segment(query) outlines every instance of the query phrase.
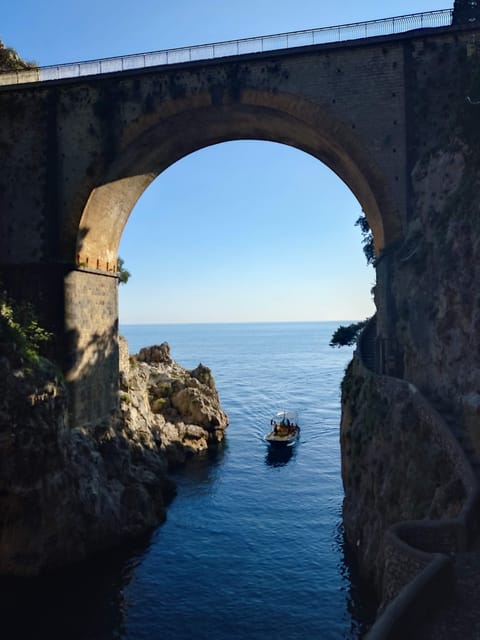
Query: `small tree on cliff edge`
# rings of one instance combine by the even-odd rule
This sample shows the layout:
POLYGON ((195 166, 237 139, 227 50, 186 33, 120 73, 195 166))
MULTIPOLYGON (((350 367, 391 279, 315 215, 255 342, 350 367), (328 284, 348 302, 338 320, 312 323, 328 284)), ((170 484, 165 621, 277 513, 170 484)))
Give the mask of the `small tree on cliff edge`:
POLYGON ((335 330, 330 341, 329 346, 334 347, 351 346, 355 344, 359 334, 366 324, 367 320, 354 323, 346 326, 342 325, 335 330))
POLYGON ((131 276, 131 274, 124 266, 124 260, 119 256, 117 260, 117 271, 119 279, 119 284, 126 284, 131 276))
MULTIPOLYGON (((356 343, 358 336, 365 326, 368 320, 346 325, 340 325, 333 334, 329 344, 332 347, 352 346, 356 343)), ((375 254, 372 231, 363 211, 354 224, 359 227, 362 235, 362 239, 363 251, 368 265, 374 265, 375 261, 375 254)))
POLYGON ((355 222, 355 226, 359 227, 362 235, 362 239, 363 251, 367 261, 367 265, 374 265, 375 259, 375 253, 373 239, 373 235, 369 224, 364 213, 362 213, 355 222))

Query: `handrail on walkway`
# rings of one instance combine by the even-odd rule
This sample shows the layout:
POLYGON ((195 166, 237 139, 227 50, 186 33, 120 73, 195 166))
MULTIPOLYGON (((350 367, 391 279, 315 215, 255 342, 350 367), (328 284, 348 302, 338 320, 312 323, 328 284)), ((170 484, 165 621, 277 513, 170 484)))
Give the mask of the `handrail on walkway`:
MULTIPOLYGON (((375 371, 368 364, 372 343, 371 338, 376 326, 376 316, 372 316, 360 336, 354 360, 364 375, 375 377, 379 390, 385 384, 404 387, 404 392, 410 394, 415 401, 417 415, 422 417, 425 424, 429 424, 435 439, 448 454, 452 464, 464 487, 466 494, 462 508, 457 516, 446 519, 433 520, 401 521, 389 527, 385 535, 385 547, 390 547, 390 559, 396 555, 405 565, 406 573, 410 573, 410 564, 416 568, 414 573, 388 603, 366 635, 364 640, 396 640, 409 636, 413 624, 417 624, 420 617, 425 615, 451 591, 454 581, 451 555, 458 551, 465 551, 468 547, 471 522, 477 519, 480 497, 480 488, 475 474, 464 451, 440 415, 411 383, 375 371)), ((394 583, 403 577, 393 561, 392 575, 394 583)), ((385 395, 393 395, 386 386, 385 395)), ((388 585, 383 584, 385 598, 388 585)))
POLYGON ((425 12, 363 22, 242 39, 201 45, 80 62, 62 64, 0 74, 0 85, 20 84, 32 82, 64 79, 158 66, 214 59, 218 58, 322 44, 340 42, 371 37, 392 35, 416 29, 427 28, 446 27, 452 25, 453 9, 442 9, 434 11, 425 12))

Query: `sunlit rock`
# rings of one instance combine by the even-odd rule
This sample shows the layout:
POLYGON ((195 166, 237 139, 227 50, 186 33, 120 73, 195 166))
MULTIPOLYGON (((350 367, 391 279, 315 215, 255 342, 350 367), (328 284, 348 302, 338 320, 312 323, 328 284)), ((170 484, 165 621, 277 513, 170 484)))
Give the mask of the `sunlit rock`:
POLYGON ((165 343, 141 349, 137 356, 127 357, 128 345, 121 338, 120 347, 122 398, 122 409, 127 417, 127 422, 137 423, 142 422, 156 433, 162 450, 171 466, 184 462, 187 457, 217 444, 223 440, 225 428, 228 424, 228 417, 221 408, 213 377, 209 368, 201 364, 191 371, 182 367, 171 358, 169 345, 165 343))

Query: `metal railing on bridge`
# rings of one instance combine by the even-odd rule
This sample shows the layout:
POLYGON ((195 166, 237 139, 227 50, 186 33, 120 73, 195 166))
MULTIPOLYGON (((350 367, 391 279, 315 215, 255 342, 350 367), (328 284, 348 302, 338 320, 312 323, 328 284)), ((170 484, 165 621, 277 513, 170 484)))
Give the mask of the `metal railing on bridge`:
POLYGON ((164 50, 89 61, 63 64, 22 71, 0 74, 0 85, 18 84, 31 82, 63 79, 138 69, 156 66, 200 61, 247 54, 273 51, 283 49, 341 42, 377 36, 387 36, 406 32, 412 30, 426 28, 446 27, 452 24, 453 9, 443 9, 433 11, 369 21, 272 35, 164 50))

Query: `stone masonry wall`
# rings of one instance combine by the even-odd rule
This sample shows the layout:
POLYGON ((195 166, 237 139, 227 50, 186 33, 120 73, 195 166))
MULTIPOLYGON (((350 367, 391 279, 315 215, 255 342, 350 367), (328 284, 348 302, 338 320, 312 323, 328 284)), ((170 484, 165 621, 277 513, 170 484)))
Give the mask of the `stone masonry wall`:
MULTIPOLYGON (((0 168, 0 270, 35 270, 50 265, 71 269, 76 262, 102 266, 114 263, 122 231, 138 197, 159 173, 183 156, 208 145, 232 139, 253 138, 282 142, 307 151, 334 170, 353 190, 374 231, 378 249, 388 244, 389 267, 377 284, 378 324, 384 344, 395 349, 395 363, 421 388, 431 387, 450 397, 455 386, 458 406, 468 414, 471 431, 478 431, 478 373, 470 336, 480 335, 480 312, 471 295, 480 263, 475 196, 478 190, 476 166, 480 137, 475 108, 479 92, 475 31, 467 28, 420 31, 392 37, 296 49, 63 81, 0 88, 0 147, 7 161, 0 168)), ((78 286, 67 276, 65 305, 68 355, 75 355, 73 345, 79 344, 78 359, 64 368, 69 378, 83 379, 84 390, 76 400, 76 410, 88 420, 86 371, 99 359, 93 344, 112 344, 117 309, 98 323, 93 270, 89 287, 78 286), (73 316, 84 313, 81 323, 73 316)), ((17 277, 9 277, 10 294, 15 299, 17 277)), ((112 348, 102 359, 106 372, 112 348)), ((60 278, 54 288, 64 290, 60 278)), ((98 388, 95 376, 90 387, 98 388)))
POLYGON ((233 139, 254 138, 287 143, 312 154, 332 168, 354 191, 371 222, 379 246, 399 233, 406 210, 406 162, 404 64, 402 38, 386 39, 299 49, 99 76, 11 87, 0 86, 0 147, 7 161, 0 168, 0 270, 9 271, 8 286, 12 298, 25 295, 38 298, 41 314, 58 335, 58 350, 67 379, 75 387, 71 414, 81 421, 103 416, 114 404, 112 392, 116 354, 115 338, 117 315, 114 281, 104 273, 115 260, 122 231, 138 197, 159 173, 183 156, 208 145, 233 139), (41 300, 27 287, 20 293, 16 271, 24 273, 23 281, 45 268, 57 268, 54 285, 56 318, 45 312, 52 308, 50 295, 41 300), (90 266, 90 270, 70 271, 76 263, 90 266))
MULTIPOLYGON (((0 88, 0 143, 9 162, 0 168, 2 207, 0 243, 0 258, 14 265, 24 260, 51 260, 58 251, 62 258, 73 261, 82 242, 91 260, 108 261, 108 256, 94 249, 102 243, 91 224, 84 229, 86 236, 78 238, 78 223, 93 190, 116 180, 134 180, 135 176, 155 175, 187 153, 213 143, 243 137, 276 140, 308 151, 330 166, 349 184, 367 211, 383 204, 382 216, 389 217, 390 236, 406 209, 405 169, 406 139, 403 43, 400 38, 383 39, 275 52, 80 79, 0 88), (362 176, 375 195, 362 191, 362 176), (302 131, 303 119, 309 128, 302 131)), ((114 215, 128 217, 133 203, 124 209, 117 199, 114 215)), ((102 220, 109 220, 111 205, 103 198, 102 220)), ((103 243, 118 236, 116 224, 111 221, 116 233, 103 235, 103 243)), ((381 224, 372 210, 372 224, 377 225, 381 238, 381 224)), ((128 200, 128 190, 117 184, 124 199, 128 200)), ((148 186, 141 179, 139 189, 148 186)))
POLYGON ((67 343, 67 369, 66 378, 71 399, 70 417, 74 425, 81 425, 102 419, 118 406, 119 365, 118 346, 118 280, 115 276, 81 269, 69 272, 66 279, 65 290, 65 312, 67 343))

